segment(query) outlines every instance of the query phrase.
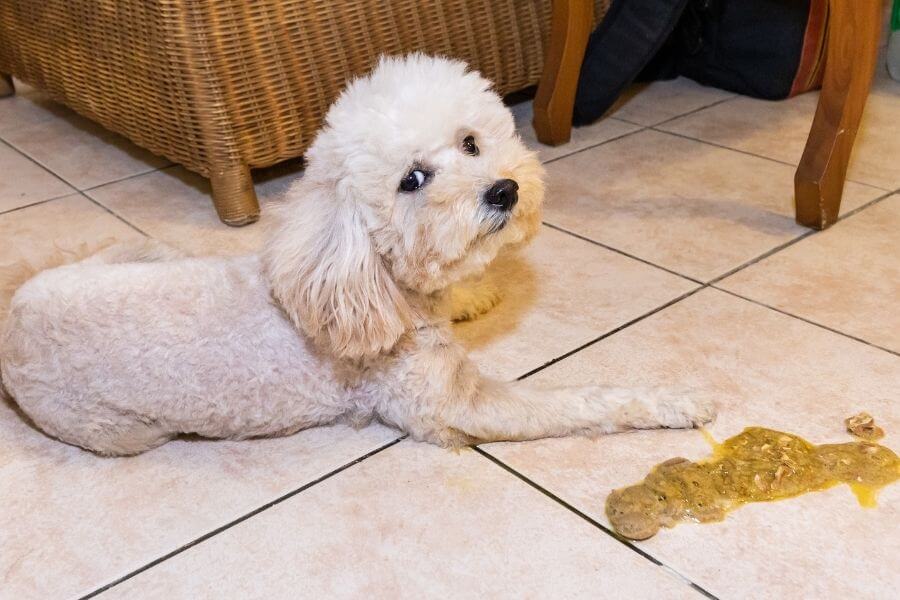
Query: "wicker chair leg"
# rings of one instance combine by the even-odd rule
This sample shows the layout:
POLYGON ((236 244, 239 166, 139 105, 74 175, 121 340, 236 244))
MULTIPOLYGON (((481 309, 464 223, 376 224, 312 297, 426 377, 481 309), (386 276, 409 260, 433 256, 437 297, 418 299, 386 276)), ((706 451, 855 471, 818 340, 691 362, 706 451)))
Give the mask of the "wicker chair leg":
POLYGON ((799 224, 816 229, 825 229, 837 220, 850 156, 867 98, 877 58, 882 8, 881 0, 829 0, 829 13, 824 78, 817 109, 803 155, 795 175, 795 196, 796 220, 799 224))
POLYGON ((5 97, 14 95, 15 90, 12 78, 9 74, 0 73, 0 97, 5 97))
POLYGON ((228 225, 237 227, 256 222, 259 218, 260 211, 249 168, 243 164, 232 164, 221 166, 212 165, 210 169, 210 179, 212 190, 213 202, 219 217, 222 222, 228 225))

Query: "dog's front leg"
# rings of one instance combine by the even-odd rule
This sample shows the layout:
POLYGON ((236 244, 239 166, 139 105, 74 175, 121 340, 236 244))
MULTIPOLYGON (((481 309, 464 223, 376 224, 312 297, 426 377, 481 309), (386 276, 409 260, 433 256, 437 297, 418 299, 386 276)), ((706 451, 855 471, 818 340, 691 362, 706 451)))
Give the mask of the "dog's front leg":
POLYGON ((392 399, 381 403, 375 410, 382 419, 407 431, 415 438, 447 446, 458 446, 475 442, 528 440, 573 435, 589 436, 635 429, 664 428, 690 428, 709 421, 714 417, 714 407, 711 401, 675 391, 597 386, 563 387, 543 387, 524 382, 500 382, 483 377, 457 344, 442 339, 428 348, 420 348, 400 361, 406 368, 402 378, 394 381, 392 399))
POLYGON ((599 386, 565 387, 540 387, 521 382, 508 383, 481 379, 472 397, 444 404, 441 418, 451 427, 478 441, 515 441, 574 435, 590 436, 636 429, 667 428, 690 428, 710 421, 714 415, 714 407, 710 402, 696 399, 684 394, 657 389, 635 389, 599 386))
POLYGON ((500 288, 485 274, 480 278, 473 278, 453 285, 450 290, 450 301, 451 319, 456 322, 473 320, 486 313, 496 306, 501 300, 500 288))

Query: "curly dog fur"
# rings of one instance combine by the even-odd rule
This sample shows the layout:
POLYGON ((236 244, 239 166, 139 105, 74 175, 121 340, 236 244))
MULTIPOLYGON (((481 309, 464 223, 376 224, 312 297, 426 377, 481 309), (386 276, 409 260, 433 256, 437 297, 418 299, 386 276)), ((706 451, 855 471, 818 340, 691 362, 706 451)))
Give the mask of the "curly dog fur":
POLYGON ((261 256, 189 258, 159 243, 109 247, 86 259, 38 273, 20 272, 5 286, 9 305, 0 340, 0 370, 4 386, 25 413, 48 435, 103 455, 129 455, 146 451, 184 433, 233 439, 290 434, 304 428, 341 421, 359 423, 375 418, 408 432, 413 438, 452 447, 477 441, 520 440, 576 434, 589 435, 639 428, 692 426, 713 417, 710 404, 671 392, 601 387, 541 388, 525 382, 505 383, 484 378, 452 336, 450 318, 473 318, 497 303, 495 287, 481 285, 451 293, 452 285, 478 277, 502 247, 526 242, 539 228, 543 168, 518 138, 511 115, 485 79, 459 62, 416 55, 383 59, 373 73, 351 83, 328 113, 326 124, 308 152, 306 172, 287 193, 261 256), (509 195, 489 196, 503 180, 517 183, 517 204, 509 195))

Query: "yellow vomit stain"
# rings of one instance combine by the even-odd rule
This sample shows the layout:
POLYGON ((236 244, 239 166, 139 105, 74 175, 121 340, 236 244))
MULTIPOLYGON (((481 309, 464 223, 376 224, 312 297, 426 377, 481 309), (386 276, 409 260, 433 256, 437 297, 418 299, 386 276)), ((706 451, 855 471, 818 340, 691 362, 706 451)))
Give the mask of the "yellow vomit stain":
POLYGON ((613 491, 607 498, 606 513, 616 532, 624 537, 637 540, 646 539, 657 533, 661 526, 672 527, 681 522, 711 522, 723 520, 728 513, 746 503, 779 500, 829 488, 842 483, 848 484, 862 507, 875 507, 878 490, 900 478, 900 460, 890 448, 868 441, 815 445, 795 435, 761 427, 748 427, 741 433, 719 444, 706 430, 700 430, 713 449, 712 456, 695 463, 683 458, 670 459, 654 467, 641 483, 613 491))

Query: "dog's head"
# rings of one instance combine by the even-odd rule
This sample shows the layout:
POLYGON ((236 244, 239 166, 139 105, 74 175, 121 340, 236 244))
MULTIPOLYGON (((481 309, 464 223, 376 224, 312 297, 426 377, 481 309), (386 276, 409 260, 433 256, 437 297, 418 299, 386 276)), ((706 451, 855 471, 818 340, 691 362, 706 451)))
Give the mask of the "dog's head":
POLYGON ((390 349, 413 322, 410 300, 416 295, 430 295, 467 276, 480 273, 503 245, 528 240, 538 228, 543 194, 542 169, 534 154, 526 149, 516 134, 512 116, 485 79, 459 62, 413 54, 404 58, 384 58, 371 74, 351 83, 329 111, 325 126, 309 150, 305 175, 291 188, 266 251, 266 263, 274 295, 298 327, 338 355, 352 357, 370 356, 390 349))

